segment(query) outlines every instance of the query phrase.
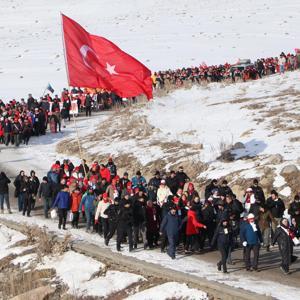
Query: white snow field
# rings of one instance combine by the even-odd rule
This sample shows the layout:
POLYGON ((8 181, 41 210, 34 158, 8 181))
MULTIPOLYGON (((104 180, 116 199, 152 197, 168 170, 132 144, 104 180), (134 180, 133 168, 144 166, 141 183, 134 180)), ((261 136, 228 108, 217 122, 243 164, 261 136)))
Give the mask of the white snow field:
POLYGON ((300 11, 300 2, 293 0, 280 1, 276 0, 163 0, 144 1, 132 0, 83 0, 1 0, 0 5, 1 16, 0 21, 0 98, 9 99, 26 97, 31 91, 35 97, 41 96, 49 81, 58 94, 67 84, 67 79, 63 54, 60 11, 81 24, 91 33, 106 37, 137 58, 154 71, 171 68, 198 65, 204 62, 208 64, 233 63, 239 58, 255 59, 261 57, 276 56, 282 51, 291 52, 300 45, 299 39, 300 31, 299 21, 300 11))

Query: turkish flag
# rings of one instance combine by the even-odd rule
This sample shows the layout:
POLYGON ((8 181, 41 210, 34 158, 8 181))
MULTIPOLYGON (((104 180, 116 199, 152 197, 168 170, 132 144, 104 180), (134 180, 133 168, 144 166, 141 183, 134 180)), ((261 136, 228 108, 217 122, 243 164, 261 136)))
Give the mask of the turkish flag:
POLYGON ((76 22, 62 14, 65 49, 65 53, 67 68, 69 85, 77 87, 102 88, 112 91, 121 97, 133 97, 141 94, 145 94, 149 100, 153 98, 152 93, 152 88, 151 71, 141 63, 108 40, 102 37, 90 34, 76 22))

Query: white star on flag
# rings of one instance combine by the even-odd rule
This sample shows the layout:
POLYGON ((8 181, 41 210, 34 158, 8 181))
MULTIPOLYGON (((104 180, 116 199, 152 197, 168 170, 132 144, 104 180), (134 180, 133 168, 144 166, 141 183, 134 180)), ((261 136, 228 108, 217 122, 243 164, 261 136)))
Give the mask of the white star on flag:
POLYGON ((107 61, 106 65, 106 69, 110 74, 111 75, 117 75, 118 74, 115 70, 115 65, 110 65, 107 61))

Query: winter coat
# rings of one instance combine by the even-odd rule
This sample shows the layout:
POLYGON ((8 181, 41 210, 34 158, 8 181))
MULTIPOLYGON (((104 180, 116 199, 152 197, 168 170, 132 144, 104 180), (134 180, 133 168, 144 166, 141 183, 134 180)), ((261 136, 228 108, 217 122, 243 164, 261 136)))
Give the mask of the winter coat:
POLYGON ((247 245, 258 245, 263 242, 263 241, 260 229, 258 225, 256 224, 257 231, 254 231, 253 227, 247 222, 245 225, 240 228, 240 235, 242 244, 245 240, 247 243, 247 245))
POLYGON ((179 172, 179 170, 176 174, 176 177, 178 181, 180 189, 181 188, 183 188, 186 182, 190 180, 190 179, 185 172, 179 172))
POLYGON ((276 201, 274 200, 270 197, 269 199, 268 197, 266 204, 271 213, 274 218, 281 218, 283 215, 285 208, 284 202, 279 198, 276 201))
POLYGON ((189 209, 187 213, 187 218, 186 231, 186 235, 194 235, 199 233, 199 232, 198 228, 202 228, 206 225, 204 225, 197 220, 196 211, 191 209, 189 209))
POLYGON ((147 231, 153 233, 157 233, 159 228, 159 220, 160 222, 159 214, 155 206, 152 207, 146 206, 146 219, 147 231))
POLYGON ((163 219, 160 228, 160 232, 161 232, 165 234, 169 237, 177 237, 181 228, 182 223, 180 218, 177 214, 173 215, 169 212, 163 219))
POLYGON ((300 202, 297 202, 293 201, 290 205, 288 211, 288 213, 292 216, 290 217, 295 218, 297 224, 300 224, 300 202))
POLYGON ((212 182, 210 184, 206 186, 205 191, 205 197, 206 201, 211 195, 212 197, 212 192, 214 189, 218 189, 217 185, 216 187, 212 182))
POLYGON ((108 183, 111 181, 111 176, 110 172, 108 168, 102 168, 104 169, 100 169, 100 174, 101 178, 105 178, 108 183))
POLYGON ((162 204, 167 201, 168 196, 172 195, 172 194, 168 186, 160 186, 157 192, 157 202, 160 206, 164 205, 162 204))
POLYGON ((222 195, 233 194, 233 193, 230 187, 226 185, 227 186, 219 186, 219 194, 222 195))
POLYGON ((225 210, 227 210, 229 216, 232 216, 235 221, 239 220, 240 219, 240 215, 243 211, 244 209, 242 203, 236 199, 234 199, 230 202, 232 203, 225 203, 225 210))
POLYGON ((176 176, 172 178, 171 176, 167 178, 166 183, 167 185, 170 189, 173 195, 175 195, 177 192, 179 188, 179 182, 177 177, 176 176))
POLYGON ((114 224, 117 224, 119 217, 119 205, 114 204, 110 204, 104 212, 104 214, 108 216, 109 223, 110 222, 114 224))
POLYGON ((94 201, 96 198, 97 197, 93 194, 85 193, 82 198, 79 208, 80 211, 82 211, 82 207, 84 206, 84 210, 87 211, 91 212, 93 213, 95 209, 94 205, 94 201))
POLYGON ((291 263, 291 259, 293 251, 293 243, 291 238, 287 232, 280 226, 281 227, 276 228, 276 230, 272 240, 273 246, 276 242, 278 243, 280 254, 281 252, 282 260, 283 260, 285 264, 289 265, 291 263))
POLYGON ((130 200, 122 200, 120 204, 119 222, 118 225, 122 227, 133 226, 133 210, 132 201, 130 200), (124 206, 128 204, 131 206, 127 207, 126 207, 124 206))
POLYGON ((147 184, 146 179, 142 176, 139 177, 135 176, 132 179, 132 189, 139 188, 139 189, 145 191, 146 193, 147 189, 147 184))
POLYGON ((106 209, 111 205, 110 201, 103 202, 105 201, 102 200, 98 202, 97 209, 95 215, 95 220, 98 220, 99 217, 107 219, 108 217, 105 213, 106 209))
POLYGON ((14 183, 15 189, 15 197, 18 197, 20 193, 21 181, 24 180, 23 177, 19 174, 15 179, 13 185, 14 183))
POLYGON ((0 176, 0 194, 8 194, 9 190, 9 186, 8 186, 11 181, 10 180, 3 171, 2 173, 1 171, 0 176))
POLYGON ((133 204, 133 224, 134 226, 145 225, 146 223, 146 209, 144 203, 141 203, 143 202, 136 200, 133 204))
POLYGON ((220 223, 217 227, 214 234, 211 245, 212 243, 213 247, 217 242, 217 246, 219 250, 232 246, 233 242, 233 232, 231 226, 227 226, 225 227, 220 223))
POLYGON ((270 212, 270 211, 267 210, 263 212, 259 212, 258 217, 258 224, 262 232, 263 231, 266 229, 270 228, 270 225, 273 219, 273 217, 270 212))
POLYGON ((69 193, 64 191, 60 191, 57 195, 54 202, 52 206, 52 208, 58 207, 60 209, 65 209, 69 210, 70 208, 71 200, 70 195, 69 193))
POLYGON ((47 182, 42 182, 39 187, 38 193, 38 197, 41 198, 41 197, 45 198, 49 198, 52 197, 52 187, 51 183, 47 182))
POLYGON ((82 197, 82 194, 80 193, 73 192, 71 195, 71 210, 74 214, 74 212, 78 212, 79 210, 80 205, 82 197))
POLYGON ((40 184, 40 182, 38 178, 39 177, 33 176, 35 177, 31 177, 30 176, 29 181, 31 188, 33 194, 36 195, 37 195, 40 184))
POLYGON ((47 174, 48 182, 51 183, 55 183, 55 184, 59 183, 60 178, 59 173, 51 171, 50 170, 47 174))
POLYGON ((117 174, 117 169, 116 165, 112 162, 108 162, 106 166, 108 169, 110 173, 111 178, 114 178, 117 174))
POLYGON ((265 196, 263 190, 260 186, 253 186, 255 185, 251 186, 251 188, 256 199, 259 204, 263 205, 265 202, 265 196))

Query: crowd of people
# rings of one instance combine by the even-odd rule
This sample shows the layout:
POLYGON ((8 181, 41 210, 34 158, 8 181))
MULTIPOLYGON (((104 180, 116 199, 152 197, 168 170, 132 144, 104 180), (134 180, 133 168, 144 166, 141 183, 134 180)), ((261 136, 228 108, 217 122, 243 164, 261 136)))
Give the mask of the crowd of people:
MULTIPOLYGON (((121 178, 113 159, 109 158, 107 164, 100 164, 96 161, 88 167, 85 160, 76 167, 70 160, 56 161, 40 182, 33 170, 27 175, 24 171, 20 172, 13 182, 19 210, 25 216, 30 216, 37 203, 42 203, 45 218, 58 217, 58 229, 67 230, 67 220, 75 230, 85 225, 86 232, 96 232, 103 237, 106 246, 115 235, 117 251, 121 251, 123 243, 128 242, 129 251, 134 251, 141 242, 144 250, 160 247, 161 251, 166 253, 174 260, 176 256, 176 248, 183 246, 184 252, 190 254, 200 252, 205 249, 213 251, 217 246, 222 256, 216 267, 227 274, 227 264, 233 264, 231 254, 238 246, 243 248, 245 266, 248 271, 257 271, 259 267, 259 254, 261 246, 270 252, 270 248, 277 242, 282 258, 281 270, 289 275, 289 266, 296 258, 293 254, 293 246, 299 244, 300 230, 300 199, 298 194, 288 205, 289 220, 285 216, 285 202, 279 198, 275 190, 271 190, 270 197, 266 198, 263 190, 255 178, 252 186, 246 189, 243 199, 238 200, 225 179, 220 182, 213 180, 206 186, 203 200, 182 167, 167 173, 156 171, 148 182, 139 170, 131 179, 126 171, 121 178), (253 253, 253 259, 251 263, 251 253, 253 253)), ((3 171, 0 175, 0 194, 1 214, 3 211, 5 202, 10 213, 8 186, 10 181, 3 171)))
POLYGON ((300 64, 300 57, 299 53, 295 54, 290 53, 286 54, 282 52, 279 57, 273 57, 257 59, 252 65, 249 60, 240 60, 234 65, 227 63, 220 65, 216 65, 208 66, 204 63, 198 67, 192 67, 173 70, 159 71, 154 73, 152 77, 154 88, 161 89, 165 87, 165 86, 180 87, 186 82, 197 83, 199 84, 213 82, 230 82, 254 80, 277 73, 283 73, 286 71, 292 71, 298 68, 300 64))
POLYGON ((126 106, 130 101, 135 103, 137 98, 127 99, 123 99, 113 93, 102 90, 94 90, 73 88, 69 91, 64 89, 60 97, 56 94, 53 98, 49 93, 37 100, 30 93, 26 101, 22 98, 20 101, 12 100, 6 103, 0 99, 0 144, 8 145, 11 144, 19 147, 21 143, 28 145, 29 141, 32 136, 36 136, 45 135, 48 129, 53 133, 61 132, 62 128, 66 126, 66 122, 70 120, 73 113, 77 116, 80 113, 84 113, 87 117, 91 117, 92 111, 108 110, 114 106, 126 106))
MULTIPOLYGON (((125 106, 129 103, 135 103, 137 98, 128 99, 122 98, 114 93, 101 89, 83 89, 74 87, 69 90, 64 88, 60 96, 56 95, 53 98, 49 93, 43 96, 38 101, 30 93, 26 101, 23 97, 19 102, 14 99, 6 103, 0 99, 0 144, 8 145, 11 144, 17 147, 22 143, 28 145, 30 138, 33 136, 45 135, 48 129, 53 133, 60 132, 65 125, 67 120, 70 121, 71 115, 78 115, 80 112, 85 113, 86 117, 90 117, 93 111, 105 110, 115 106, 125 106)), ((181 87, 185 82, 200 83, 228 81, 234 82, 238 80, 254 80, 271 74, 280 73, 287 71, 292 71, 298 68, 300 63, 300 54, 289 54, 281 53, 279 57, 274 57, 258 59, 254 64, 250 64, 250 61, 240 61, 235 65, 231 65, 227 63, 217 66, 208 66, 204 64, 198 67, 185 68, 174 70, 160 71, 152 74, 153 86, 156 89, 161 89, 167 86, 177 87, 181 87)), ((52 87, 48 89, 53 92, 52 87)))

